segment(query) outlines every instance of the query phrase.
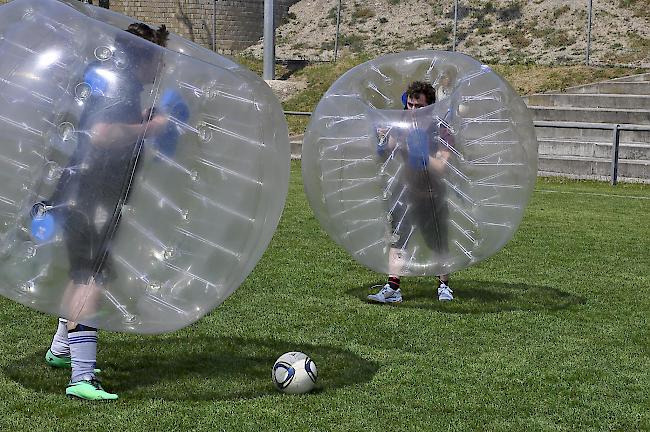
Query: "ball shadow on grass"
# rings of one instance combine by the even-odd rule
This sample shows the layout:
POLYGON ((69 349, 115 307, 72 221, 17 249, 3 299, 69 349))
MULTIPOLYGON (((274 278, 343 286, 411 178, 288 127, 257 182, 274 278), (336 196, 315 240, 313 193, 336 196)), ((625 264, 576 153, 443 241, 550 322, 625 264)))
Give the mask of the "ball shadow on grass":
MULTIPOLYGON (((297 344, 285 341, 218 337, 146 336, 104 333, 100 339, 97 366, 102 369, 100 376, 106 390, 119 393, 121 400, 152 399, 192 401, 248 399, 278 394, 271 381, 271 368, 275 361, 282 353, 290 351, 302 351, 311 356, 318 368, 318 381, 314 393, 330 392, 338 388, 370 381, 378 369, 378 365, 348 351, 328 346, 297 344)), ((43 360, 44 352, 39 351, 28 355, 5 368, 5 373, 20 385, 38 392, 63 394, 69 377, 69 370, 56 370, 46 365, 43 360)))
MULTIPOLYGON (((495 313, 513 311, 554 311, 585 303, 585 298, 551 287, 519 283, 506 283, 500 282, 452 279, 451 285, 455 299, 450 302, 439 302, 437 298, 437 287, 435 278, 429 278, 425 280, 417 278, 403 278, 401 284, 403 300, 399 307, 427 309, 451 313, 470 314, 495 313)), ((372 290, 367 286, 362 286, 347 290, 348 294, 366 302, 368 294, 375 292, 377 288, 372 290)))

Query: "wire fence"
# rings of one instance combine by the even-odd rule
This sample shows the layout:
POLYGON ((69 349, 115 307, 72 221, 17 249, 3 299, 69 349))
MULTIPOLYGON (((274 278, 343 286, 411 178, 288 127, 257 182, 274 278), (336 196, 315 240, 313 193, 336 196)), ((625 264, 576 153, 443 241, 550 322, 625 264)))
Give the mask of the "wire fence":
MULTIPOLYGON (((507 0, 384 0, 389 4, 354 0, 320 0, 308 10, 304 2, 289 0, 163 0, 153 7, 145 0, 112 0, 80 0, 131 15, 146 22, 165 24, 175 32, 210 49, 227 54, 234 54, 266 35, 278 57, 287 60, 338 61, 343 50, 364 52, 372 56, 420 48, 460 51, 486 63, 508 63, 613 65, 650 67, 650 10, 647 0, 577 0, 572 2, 507 0), (267 34, 262 30, 268 22, 272 22, 271 32, 267 34), (272 10, 273 19, 266 19, 263 14, 272 10), (279 25, 278 40, 274 36, 279 25)), ((262 55, 262 48, 248 50, 255 56, 262 55)))
MULTIPOLYGON (((608 29, 598 28, 599 32, 611 35, 626 30, 627 47, 619 42, 610 43, 608 57, 595 59, 592 55, 594 48, 593 30, 600 25, 599 17, 613 16, 616 12, 612 12, 613 4, 621 17, 623 1, 615 3, 595 9, 592 0, 580 0, 571 3, 573 8, 565 4, 549 12, 556 20, 573 9, 578 12, 584 9, 584 64, 589 65, 598 64, 627 66, 633 63, 640 66, 650 67, 650 38, 638 33, 634 28, 626 28, 627 22, 623 20, 613 20, 621 27, 619 32, 612 32, 608 29)), ((500 10, 492 0, 470 1, 453 0, 452 4, 442 1, 442 10, 452 9, 442 16, 448 16, 451 21, 452 35, 448 50, 455 51, 464 36, 459 33, 460 26, 469 14, 478 21, 478 33, 486 31, 484 16, 492 12, 507 18, 520 18, 522 14, 522 2, 512 1, 500 10)), ((574 52, 576 43, 581 39, 579 34, 574 37, 566 34, 566 29, 554 29, 557 33, 547 29, 533 29, 532 32, 543 37, 549 45, 561 50, 563 43, 574 52)), ((346 0, 337 0, 336 27, 333 60, 337 59, 339 46, 342 12, 346 0)), ((643 9, 631 9, 628 13, 634 17, 645 18, 645 27, 647 28, 650 14, 643 2, 625 1, 626 5, 643 9)), ((519 37, 528 30, 524 27, 520 29, 520 35, 514 34, 508 30, 500 33, 508 38, 513 46, 529 43, 519 37)), ((577 13, 576 22, 579 26, 581 14, 577 13)), ((399 4, 400 0, 389 0, 390 3, 399 4)), ((357 2, 347 0, 347 3, 356 6, 357 2)), ((542 3, 538 1, 529 3, 542 3)))

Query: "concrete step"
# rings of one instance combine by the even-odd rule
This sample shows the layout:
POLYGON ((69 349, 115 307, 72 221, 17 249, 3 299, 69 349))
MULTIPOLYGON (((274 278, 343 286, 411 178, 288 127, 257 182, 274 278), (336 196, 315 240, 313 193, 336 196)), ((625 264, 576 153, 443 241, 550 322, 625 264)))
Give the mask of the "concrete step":
MULTIPOLYGON (((604 158, 567 156, 562 156, 540 155, 538 161, 538 171, 545 173, 568 174, 572 176, 588 178, 596 177, 597 178, 609 176, 611 171, 611 160, 604 158)), ((650 181, 650 161, 619 160, 618 175, 623 178, 636 179, 645 182, 650 181)))
MULTIPOLYGON (((582 157, 611 158, 612 147, 612 143, 554 139, 546 139, 542 140, 538 140, 539 146, 539 155, 573 156, 582 157)), ((642 160, 650 161, 650 144, 642 143, 619 143, 619 159, 642 160)))
POLYGON ((581 122, 625 124, 650 124, 650 110, 634 109, 620 110, 622 109, 600 108, 589 108, 555 107, 529 106, 534 120, 581 122))
POLYGON ((600 108, 633 109, 639 109, 650 110, 650 95, 629 95, 607 94, 576 94, 556 93, 533 94, 524 98, 525 102, 529 105, 535 106, 554 107, 600 108))
POLYGON ((304 133, 299 135, 291 136, 289 137, 291 153, 291 159, 300 159, 302 152, 302 145, 304 137, 304 133))
POLYGON ((650 73, 643 73, 639 74, 621 77, 608 80, 610 82, 633 82, 646 81, 650 81, 650 73))
POLYGON ((631 82, 611 81, 605 81, 596 83, 572 87, 565 89, 566 93, 592 93, 615 94, 646 95, 650 94, 650 81, 635 81, 631 82))
MULTIPOLYGON (((583 129, 579 128, 565 128, 535 127, 538 140, 549 139, 557 139, 562 138, 570 140, 594 141, 611 143, 613 140, 613 134, 612 130, 583 129)), ((620 142, 646 143, 650 143, 650 131, 626 131, 622 130, 619 132, 620 142)))
MULTIPOLYGON (((560 177, 572 179, 584 179, 601 181, 606 182, 611 182, 611 174, 603 175, 570 174, 564 173, 560 173, 548 171, 538 170, 537 175, 544 177, 560 177)), ((631 177, 625 177, 617 174, 617 181, 620 183, 637 183, 650 184, 650 179, 635 178, 631 177)))

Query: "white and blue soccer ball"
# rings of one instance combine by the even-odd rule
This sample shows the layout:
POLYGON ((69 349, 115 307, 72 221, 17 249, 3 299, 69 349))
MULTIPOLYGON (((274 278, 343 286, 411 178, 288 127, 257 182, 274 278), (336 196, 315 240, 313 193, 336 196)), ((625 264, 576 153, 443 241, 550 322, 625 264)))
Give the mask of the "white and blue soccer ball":
POLYGON ((284 393, 291 394, 300 394, 309 392, 314 388, 317 378, 317 369, 315 364, 310 357, 301 352, 287 352, 278 358, 273 365, 272 374, 273 383, 278 390, 284 393))

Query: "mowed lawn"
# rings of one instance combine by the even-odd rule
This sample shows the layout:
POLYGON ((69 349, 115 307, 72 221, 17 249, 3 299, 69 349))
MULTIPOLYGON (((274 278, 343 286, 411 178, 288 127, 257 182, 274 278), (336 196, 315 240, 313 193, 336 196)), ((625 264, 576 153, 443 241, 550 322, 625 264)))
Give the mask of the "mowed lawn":
POLYGON ((503 250, 489 260, 451 276, 456 301, 441 305, 433 295, 435 278, 403 278, 404 303, 398 306, 371 305, 364 301, 371 285, 384 283, 384 276, 362 268, 322 232, 303 194, 299 163, 293 162, 289 197, 280 225, 268 250, 246 282, 219 308, 189 328, 168 335, 146 336, 100 332, 99 362, 105 387, 121 394, 116 403, 92 403, 69 400, 63 395, 68 373, 48 368, 42 360, 57 320, 4 299, 0 301, 2 333, 0 343, 0 431, 235 431, 239 430, 314 431, 344 430, 351 431, 625 431, 650 430, 650 187, 540 178, 520 229, 503 250), (273 390, 269 372, 276 357, 293 349, 311 354, 321 376, 315 393, 299 396, 285 396, 273 390))

